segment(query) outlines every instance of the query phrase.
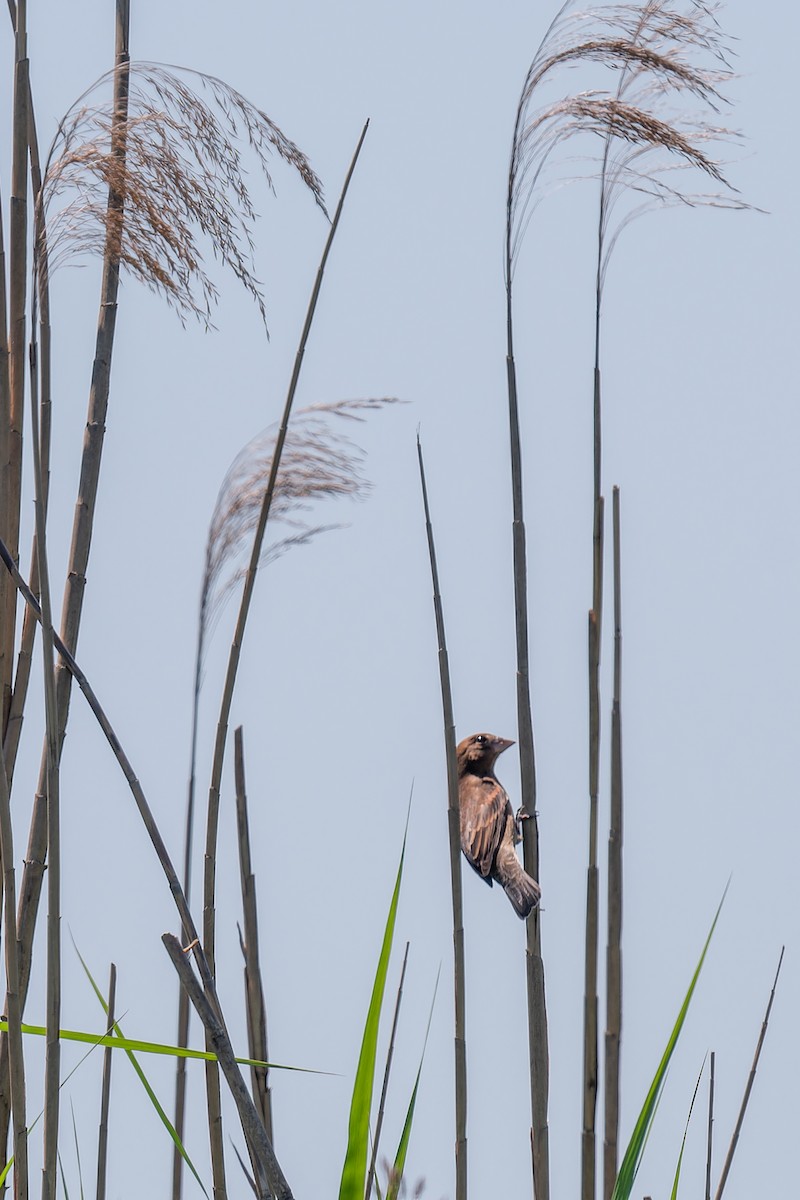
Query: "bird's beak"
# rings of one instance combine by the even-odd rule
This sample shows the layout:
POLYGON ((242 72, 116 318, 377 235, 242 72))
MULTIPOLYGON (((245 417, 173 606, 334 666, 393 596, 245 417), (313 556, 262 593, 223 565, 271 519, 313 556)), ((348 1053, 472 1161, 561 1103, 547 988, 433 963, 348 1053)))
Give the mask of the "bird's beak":
POLYGON ((513 740, 497 737, 494 743, 497 755, 499 755, 507 749, 515 744, 513 740))

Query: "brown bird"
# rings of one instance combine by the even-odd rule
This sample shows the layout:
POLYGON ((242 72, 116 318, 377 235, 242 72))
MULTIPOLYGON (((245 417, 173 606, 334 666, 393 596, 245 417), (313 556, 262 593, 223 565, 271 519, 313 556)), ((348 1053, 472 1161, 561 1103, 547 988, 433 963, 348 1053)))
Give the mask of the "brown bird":
POLYGON ((462 852, 473 868, 491 887, 494 879, 502 886, 519 917, 525 919, 539 902, 541 890, 537 882, 526 873, 518 860, 514 846, 520 840, 516 822, 508 796, 494 774, 494 765, 498 756, 514 743, 510 740, 480 732, 461 741, 456 750, 459 786, 460 832, 462 852))

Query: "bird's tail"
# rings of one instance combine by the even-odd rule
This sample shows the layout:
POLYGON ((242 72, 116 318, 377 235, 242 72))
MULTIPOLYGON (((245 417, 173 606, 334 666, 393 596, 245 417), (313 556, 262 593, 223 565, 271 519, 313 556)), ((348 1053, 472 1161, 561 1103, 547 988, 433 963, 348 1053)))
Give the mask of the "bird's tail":
POLYGON ((525 872, 514 853, 512 862, 510 858, 498 866, 497 878, 503 888, 518 916, 522 919, 526 919, 539 902, 541 894, 541 890, 537 882, 525 872))

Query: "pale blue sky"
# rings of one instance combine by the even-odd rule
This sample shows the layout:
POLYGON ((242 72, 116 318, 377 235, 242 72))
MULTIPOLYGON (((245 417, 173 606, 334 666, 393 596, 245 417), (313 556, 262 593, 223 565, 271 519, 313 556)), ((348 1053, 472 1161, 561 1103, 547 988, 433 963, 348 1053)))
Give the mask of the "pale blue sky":
MULTIPOLYGON (((413 778, 414 800, 397 938, 412 945, 385 1145, 395 1143, 418 1060, 436 971, 443 964, 409 1162, 431 1200, 452 1195, 452 963, 444 766, 435 640, 413 435, 421 426, 437 540, 459 736, 484 728, 516 737, 502 259, 506 175, 516 96, 552 9, 511 0, 481 4, 151 4, 132 2, 132 56, 193 66, 224 78, 262 107, 310 156, 333 203, 365 117, 372 123, 329 267, 297 403, 391 394, 409 402, 358 429, 375 491, 366 504, 319 515, 351 524, 274 565, 259 580, 232 717, 244 727, 273 1057, 338 1073, 342 1077, 274 1076, 276 1150, 298 1198, 335 1194, 344 1150, 350 1086, 413 778), (372 849, 353 862, 354 829, 372 849)), ((765 9, 735 0, 720 15, 739 52, 730 123, 748 136, 729 174, 746 199, 770 214, 668 210, 634 225, 620 243, 608 279, 603 367, 606 402, 604 486, 621 485, 623 507, 625 834, 623 1134, 631 1129, 729 874, 732 887, 669 1080, 636 1191, 662 1197, 670 1187, 689 1101, 706 1049, 717 1050, 718 1165, 737 1110, 782 942, 788 951, 767 1045, 726 1196, 778 1195, 794 1172, 792 1101, 799 1063, 796 875, 800 645, 796 482, 800 426, 791 348, 797 332, 796 133, 793 123, 798 11, 786 2, 765 9)), ((276 199, 253 179, 259 211, 257 269, 266 286, 271 342, 266 344, 254 307, 224 274, 216 333, 187 329, 133 282, 122 288, 105 458, 79 658, 117 727, 175 854, 181 854, 196 608, 207 526, 223 474, 242 444, 279 415, 326 223, 288 170, 275 163, 276 199)), ((585 628, 590 592, 592 273, 596 190, 587 184, 552 195, 533 220, 516 278, 518 371, 523 417, 546 968, 551 1041, 551 1149, 554 1200, 578 1192, 586 820, 585 628)), ((175 982, 159 934, 176 925, 170 897, 126 788, 90 715, 75 701, 64 760, 64 920, 99 977, 115 959, 125 1029, 132 1037, 173 1040, 175 982)), ((530 1195, 523 930, 503 896, 465 873, 470 1171, 474 1199, 530 1195)), ((54 287, 55 432, 50 535, 54 589, 66 562, 96 317, 97 270, 60 274, 54 287)), ((29 41, 40 139, 47 143, 61 114, 112 59, 113 5, 86 0, 68 6, 31 4, 29 41)), ((125 1062, 116 1063, 110 1197, 167 1193, 171 1148, 125 1062)), ((237 1041, 244 1046, 231 769, 223 796, 219 918, 221 991, 237 1041)), ((85 1172, 91 1178, 100 1060, 71 1081, 85 1172)), ((204 694, 200 796, 207 776, 230 614, 216 633, 204 694)), ((21 859, 42 734, 32 713, 17 778, 18 855, 21 859)), ((63 1025, 100 1027, 97 1005, 67 950, 63 1025)), ((704 1179, 704 1118, 696 1114, 684 1160, 686 1194, 704 1179)), ((191 1152, 207 1175, 200 1071, 194 1072, 191 1152)), ((160 1062, 147 1069, 171 1109, 172 1068, 160 1062)), ((520 784, 512 751, 499 772, 514 801, 520 784)), ((610 724, 610 642, 605 643, 604 731, 610 724)), ((248 1194, 231 1154, 231 1195, 248 1194)), ((41 1020, 41 991, 33 991, 27 1017, 41 1020)))

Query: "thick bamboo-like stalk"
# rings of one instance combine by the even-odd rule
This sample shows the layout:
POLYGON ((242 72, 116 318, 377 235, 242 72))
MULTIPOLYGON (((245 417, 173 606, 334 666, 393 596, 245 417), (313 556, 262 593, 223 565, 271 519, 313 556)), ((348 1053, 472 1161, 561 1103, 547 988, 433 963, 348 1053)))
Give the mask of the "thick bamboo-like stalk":
POLYGON ((781 950, 775 975, 744 1093, 734 1130, 725 1160, 715 1196, 715 1200, 721 1200, 731 1167, 753 1086, 760 1057, 767 1032, 768 1024, 783 960, 785 949, 785 945, 781 950))
MULTIPOLYGON (((29 90, 28 105, 28 118, 31 188, 34 201, 34 250, 36 261, 36 293, 33 302, 38 305, 38 373, 41 470, 44 511, 48 506, 52 403, 51 384, 51 343, 48 248, 45 217, 42 205, 42 175, 33 101, 29 90)), ((32 663, 32 654, 37 622, 27 605, 24 611, 16 671, 5 733, 4 747, 9 787, 13 792, 13 778, 32 663)), ((31 589, 39 595, 38 544, 34 530, 29 576, 31 589)), ((7 576, 3 575, 3 587, 7 586, 7 576)))
MULTIPOLYGON (((260 958, 255 875, 252 871, 243 741, 243 731, 241 726, 235 730, 235 778, 237 823, 243 915, 243 951, 245 958, 245 986, 248 1041, 248 1056, 256 1061, 265 1063, 269 1061, 266 1011, 260 958)), ((251 1084, 254 1102, 270 1141, 274 1143, 268 1067, 251 1066, 251 1084)))
MULTIPOLYGON (((27 53, 26 0, 19 0, 16 6, 14 92, 13 98, 9 248, 8 333, 9 337, 8 382, 8 409, 4 417, 4 458, 0 466, 5 477, 3 492, 4 509, 0 521, 0 533, 14 555, 18 560, 22 470, 22 447, 26 361, 26 301, 28 266, 28 126, 29 64, 27 53)), ((5 731, 10 704, 11 682, 16 616, 16 595, 13 588, 7 588, 4 595, 4 606, 0 618, 0 641, 2 645, 2 727, 5 731)))
MULTIPOLYGON (((46 1045, 44 1111, 44 1157, 42 1177, 42 1200, 55 1200, 57 1184, 57 1157, 60 1091, 61 933, 60 894, 60 796, 58 726, 55 680, 54 640, 47 557, 46 528, 46 503, 47 489, 41 451, 39 415, 39 387, 37 347, 34 342, 31 347, 31 439, 33 448, 37 558, 41 598, 46 737, 48 880, 46 1003, 46 1045)), ((34 325, 35 329, 36 299, 34 294, 34 325)))
POLYGON ((602 632, 604 503, 601 493, 601 435, 600 372, 596 364, 594 374, 593 419, 594 500, 592 554, 593 571, 592 602, 588 624, 589 744, 589 822, 585 946, 583 1107, 581 1170, 581 1200, 596 1200, 596 1115, 598 1084, 598 997, 599 907, 598 828, 600 737, 600 665, 602 632))
MULTIPOLYGON (((313 320, 328 258, 339 223, 347 193, 368 128, 369 121, 364 126, 346 176, 315 279, 298 348, 279 430, 276 439, 271 466, 249 564, 245 577, 235 630, 230 650, 217 727, 208 799, 204 877, 203 946, 206 959, 213 975, 215 960, 215 930, 216 850, 218 838, 220 790, 230 712, 245 630, 262 551, 264 536, 274 493, 280 462, 305 351, 313 320)), ((221 1153, 221 1121, 218 1064, 209 1061, 206 1065, 206 1080, 210 1130, 219 1131, 221 1153)), ((215 1192, 218 1200, 225 1199, 215 1178, 215 1192)))
POLYGON ((15 1200, 28 1200, 28 1162, 25 1073, 21 1026, 22 1008, 19 986, 19 954, 16 933, 16 893, 13 837, 8 783, 3 758, 0 754, 0 856, 2 860, 4 883, 3 893, 4 901, 3 914, 6 978, 5 1012, 8 1023, 8 1066, 10 1086, 10 1103, 13 1125, 14 1189, 15 1200))
POLYGON ((611 751, 610 820, 608 843, 606 986, 606 1018, 604 1076, 604 1146, 603 1191, 604 1200, 611 1200, 617 1173, 620 1093, 620 1045, 622 1022, 622 964, 621 943, 623 899, 622 850, 623 842, 623 806, 621 692, 622 644, 620 489, 614 486, 613 492, 614 677, 611 725, 611 751))
POLYGON ((432 581, 443 711, 448 790, 448 825, 453 916, 455 1024, 455 1106, 456 1128, 455 1160, 456 1174, 455 1200, 467 1200, 467 1091, 465 997, 465 956, 462 893, 460 828, 455 728, 447 648, 433 532, 429 507, 421 442, 418 434, 417 448, 432 581))
MULTIPOLYGON (((540 881, 538 824, 536 806, 535 749, 530 695, 526 539, 523 511, 522 469, 516 373, 513 344, 513 325, 511 279, 511 183, 509 189, 506 257, 507 303, 507 367, 513 515, 513 563, 517 673, 517 705, 522 809, 527 817, 522 821, 523 859, 526 872, 540 881)), ((550 1200, 548 1107, 549 1101, 549 1054, 544 967, 541 949, 540 911, 537 905, 526 921, 526 978, 528 1009, 529 1060, 531 1103, 531 1143, 533 1183, 536 1200, 550 1200)))
MULTIPOLYGON (((111 1073, 113 1057, 113 1050, 111 1046, 106 1046, 104 1053, 100 1116, 98 1142, 96 1200, 105 1200, 106 1194, 107 1178, 108 1122, 110 1105, 111 1073)), ((110 1035, 114 1033, 115 1017, 116 967, 112 962, 110 969, 106 1032, 110 1035)))
MULTIPOLYGON (((0 193, 0 535, 8 538, 9 486, 10 414, 11 410, 10 382, 10 351, 8 333, 7 266, 2 205, 2 193, 0 193)), ((0 582, 0 737, 5 732, 4 712, 5 704, 4 698, 7 694, 10 702, 11 679, 13 668, 13 638, 9 641, 8 626, 8 606, 15 593, 5 574, 0 582)))
POLYGON ((713 1141, 714 1108, 715 1072, 715 1053, 713 1050, 710 1055, 709 1098, 707 1130, 706 1182, 705 1187, 705 1200, 711 1200, 712 1157, 713 1141))
POLYGON ((216 1055, 230 1088, 249 1145, 255 1148, 260 1169, 257 1177, 258 1195, 266 1200, 293 1200, 292 1192, 279 1164, 234 1056, 229 1038, 213 1007, 196 978, 180 942, 171 934, 167 933, 162 936, 162 940, 181 980, 206 1030, 208 1044, 216 1055), (266 1178, 267 1188, 260 1179, 261 1170, 266 1178))
POLYGON ((408 941, 406 944, 398 987, 380 1097, 377 1111, 374 1136, 365 1190, 365 1200, 370 1200, 377 1164, 387 1094, 393 1057, 407 965, 410 946, 408 941))

